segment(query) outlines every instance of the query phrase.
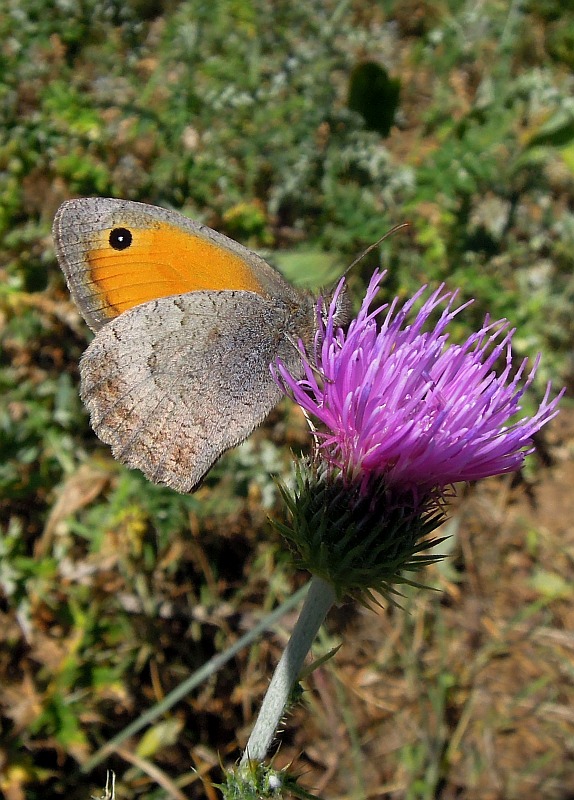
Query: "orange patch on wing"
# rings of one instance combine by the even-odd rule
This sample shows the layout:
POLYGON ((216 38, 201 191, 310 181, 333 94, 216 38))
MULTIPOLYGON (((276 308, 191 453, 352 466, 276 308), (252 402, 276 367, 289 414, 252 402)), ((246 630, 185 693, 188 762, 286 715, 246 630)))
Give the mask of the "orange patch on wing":
POLYGON ((165 223, 159 223, 155 228, 139 228, 126 225, 133 237, 131 245, 123 250, 115 250, 109 243, 110 229, 101 232, 101 237, 95 248, 86 254, 90 269, 90 279, 105 305, 107 317, 113 317, 137 305, 161 297, 201 290, 245 290, 261 293, 262 289, 249 264, 236 254, 205 239, 165 223))

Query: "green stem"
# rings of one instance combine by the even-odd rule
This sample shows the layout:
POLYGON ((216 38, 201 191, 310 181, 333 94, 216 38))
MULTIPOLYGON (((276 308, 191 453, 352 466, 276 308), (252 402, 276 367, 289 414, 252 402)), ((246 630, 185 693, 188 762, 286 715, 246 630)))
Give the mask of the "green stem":
POLYGON ((251 761, 263 761, 279 726, 292 689, 300 673, 305 658, 319 629, 336 598, 335 592, 332 586, 320 578, 313 577, 300 615, 296 623, 290 639, 278 664, 262 704, 261 709, 242 758, 241 766, 251 761))

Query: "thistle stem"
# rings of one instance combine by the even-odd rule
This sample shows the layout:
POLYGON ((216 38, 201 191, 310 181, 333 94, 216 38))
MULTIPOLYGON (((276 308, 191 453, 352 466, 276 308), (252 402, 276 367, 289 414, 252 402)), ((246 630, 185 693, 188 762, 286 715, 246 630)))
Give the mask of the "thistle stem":
POLYGON ((263 761, 279 726, 292 689, 299 675, 305 658, 319 629, 336 598, 335 592, 332 586, 320 578, 313 577, 299 617, 296 623, 289 641, 277 666, 264 699, 256 722, 241 760, 241 766, 250 761, 263 761))

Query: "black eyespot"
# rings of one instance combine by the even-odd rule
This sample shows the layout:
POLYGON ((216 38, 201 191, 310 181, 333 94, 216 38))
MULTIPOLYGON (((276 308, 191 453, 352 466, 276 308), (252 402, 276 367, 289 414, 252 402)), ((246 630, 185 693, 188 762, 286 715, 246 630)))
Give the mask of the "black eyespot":
POLYGON ((133 238, 132 234, 128 229, 121 227, 115 228, 110 232, 109 238, 109 242, 112 248, 119 251, 127 249, 131 245, 133 238))

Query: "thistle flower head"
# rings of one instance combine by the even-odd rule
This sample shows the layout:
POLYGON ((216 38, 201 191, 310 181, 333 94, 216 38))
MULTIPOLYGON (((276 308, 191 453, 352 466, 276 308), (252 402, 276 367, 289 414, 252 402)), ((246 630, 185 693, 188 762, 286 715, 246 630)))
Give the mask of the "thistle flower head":
MULTIPOLYGON (((398 299, 371 309, 385 273, 374 272, 359 312, 346 331, 334 325, 338 294, 344 289, 342 280, 331 302, 325 319, 320 318, 313 354, 301 350, 304 377, 296 380, 279 362, 274 370, 277 381, 319 425, 314 431, 321 480, 343 485, 356 502, 371 498, 370 508, 388 509, 391 519, 402 508, 401 516, 413 520, 420 513, 422 528, 428 534, 428 518, 438 519, 432 508, 451 484, 518 470, 532 448, 532 436, 556 414, 560 396, 550 401, 550 384, 535 415, 512 421, 521 408, 520 401, 534 379, 540 358, 527 372, 527 359, 515 365, 511 347, 514 331, 504 319, 493 323, 487 318, 481 328, 461 344, 449 343, 449 326, 466 305, 456 305, 457 294, 440 287, 425 298, 425 286, 402 305, 398 299)), ((410 564, 421 543, 410 534, 402 569, 410 564)), ((317 570, 313 558, 304 559, 306 567, 317 570)), ((368 559, 366 551, 358 559, 368 559)))
POLYGON ((317 336, 314 359, 302 352, 305 376, 297 381, 279 364, 278 372, 283 384, 302 408, 321 422, 325 428, 316 432, 322 457, 338 468, 347 481, 369 482, 372 477, 384 478, 387 485, 424 493, 460 481, 466 481, 517 470, 530 450, 532 436, 557 413, 558 398, 549 401, 550 384, 536 414, 511 423, 510 419, 520 410, 520 400, 533 381, 539 356, 525 379, 526 359, 515 369, 511 347, 514 331, 505 320, 486 322, 462 344, 448 344, 450 323, 468 304, 455 307, 456 293, 445 292, 442 285, 426 299, 415 315, 412 309, 425 293, 424 287, 400 307, 399 298, 370 311, 384 274, 375 271, 357 317, 350 324, 347 332, 334 328, 333 321, 340 284, 317 336), (442 306, 442 313, 432 329, 426 330, 432 313, 442 306), (503 357, 506 363, 498 374, 495 367, 503 357))

